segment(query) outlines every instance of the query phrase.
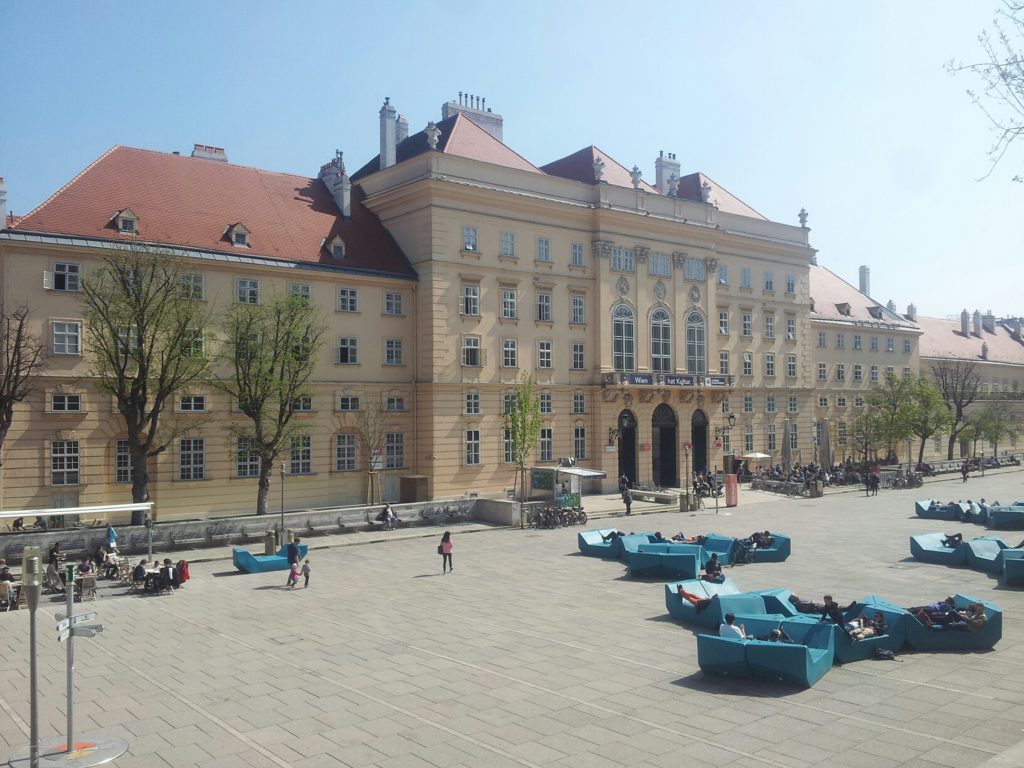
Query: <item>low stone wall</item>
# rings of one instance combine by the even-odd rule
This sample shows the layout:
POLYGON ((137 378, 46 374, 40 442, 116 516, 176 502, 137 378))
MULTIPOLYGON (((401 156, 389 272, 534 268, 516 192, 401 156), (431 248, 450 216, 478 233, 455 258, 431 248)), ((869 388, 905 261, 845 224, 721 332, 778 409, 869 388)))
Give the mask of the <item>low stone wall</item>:
MULTIPOLYGON (((262 541, 266 531, 276 529, 281 523, 281 514, 262 515, 157 523, 152 530, 154 551, 162 554, 174 550, 231 545, 250 545, 262 541)), ((444 526, 477 520, 503 525, 519 525, 518 503, 492 499, 461 498, 410 504, 392 504, 401 526, 444 526)), ((283 525, 301 537, 362 531, 381 526, 372 522, 383 506, 377 505, 370 507, 341 507, 285 512, 283 525)), ((0 555, 10 562, 20 559, 24 546, 40 546, 45 554, 54 543, 60 542, 62 550, 69 553, 91 552, 106 541, 105 526, 84 528, 53 529, 49 531, 0 534, 0 555)), ((148 545, 147 529, 143 526, 117 526, 119 551, 123 554, 147 553, 148 545)))

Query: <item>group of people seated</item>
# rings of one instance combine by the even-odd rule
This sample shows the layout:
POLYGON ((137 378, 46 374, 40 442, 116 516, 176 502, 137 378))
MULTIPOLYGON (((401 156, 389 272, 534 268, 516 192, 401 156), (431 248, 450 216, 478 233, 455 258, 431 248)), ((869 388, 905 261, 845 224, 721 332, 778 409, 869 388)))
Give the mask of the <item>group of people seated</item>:
POLYGON ((971 631, 977 631, 985 625, 987 619, 983 603, 971 603, 964 608, 958 610, 954 597, 948 596, 942 601, 922 606, 906 608, 919 622, 927 628, 934 631, 950 630, 971 631))
POLYGON ((36 516, 34 523, 28 529, 25 525, 23 517, 17 517, 12 522, 12 530, 16 532, 21 532, 29 530, 47 531, 49 526, 47 520, 42 516, 36 516))
POLYGON ((134 568, 132 572, 133 583, 136 587, 141 585, 146 593, 151 594, 159 593, 179 588, 188 578, 188 562, 182 561, 176 567, 170 558, 164 558, 162 565, 156 560, 151 564, 144 557, 134 568))
POLYGON ((951 507, 955 507, 956 519, 966 521, 972 516, 978 516, 985 510, 992 506, 1000 506, 999 501, 995 501, 991 506, 987 503, 985 498, 981 498, 979 502, 970 499, 966 500, 960 500, 955 502, 951 501, 944 504, 936 500, 931 501, 928 508, 929 512, 937 512, 951 507), (967 504, 967 510, 962 509, 963 504, 967 504))
POLYGON ((694 493, 700 497, 717 497, 722 495, 724 489, 721 483, 718 482, 714 474, 706 471, 700 472, 695 471, 692 478, 694 493))
POLYGON ((759 640, 772 642, 791 643, 795 642, 788 634, 785 629, 779 628, 772 629, 768 634, 756 637, 747 634, 744 624, 736 625, 735 621, 736 617, 732 612, 725 614, 723 623, 719 625, 719 637, 734 638, 744 640, 759 640))

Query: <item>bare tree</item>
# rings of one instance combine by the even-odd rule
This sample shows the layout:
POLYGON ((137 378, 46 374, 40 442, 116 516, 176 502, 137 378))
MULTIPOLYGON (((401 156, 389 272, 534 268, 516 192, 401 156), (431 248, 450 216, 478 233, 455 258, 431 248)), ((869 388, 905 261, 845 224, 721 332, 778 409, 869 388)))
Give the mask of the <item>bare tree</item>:
POLYGON ((356 428, 360 434, 367 459, 368 485, 367 503, 372 505, 379 501, 378 471, 385 466, 384 450, 387 435, 392 429, 391 416, 380 399, 370 401, 365 399, 356 415, 356 428))
POLYGON ((961 434, 967 426, 967 408, 978 399, 982 382, 976 371, 976 363, 968 360, 944 360, 932 366, 931 370, 937 386, 949 412, 949 435, 947 449, 947 460, 953 460, 954 447, 961 434))
POLYGON ((1003 405, 998 403, 989 403, 980 410, 973 413, 972 418, 975 434, 975 440, 981 439, 993 444, 993 455, 997 456, 1000 441, 1006 438, 1013 437, 1019 434, 1020 424, 1018 417, 1003 405))
POLYGON ((0 305, 0 467, 3 463, 3 446, 13 421, 15 404, 24 400, 32 391, 35 379, 44 366, 42 341, 30 331, 30 310, 23 305, 10 310, 5 305, 0 305))
POLYGON ((277 296, 266 305, 234 304, 225 318, 226 337, 221 357, 231 366, 231 377, 218 382, 217 386, 237 402, 239 408, 252 422, 246 427, 234 426, 229 430, 236 438, 235 450, 246 458, 259 461, 256 514, 266 514, 270 481, 276 458, 301 435, 292 422, 294 414, 303 408, 303 398, 312 397, 308 387, 314 372, 324 330, 317 308, 299 296, 277 296))
MULTIPOLYGON (((995 138, 988 152, 992 165, 983 178, 990 175, 1017 139, 1024 135, 1024 25, 1024 2, 1020 0, 1003 0, 1003 7, 997 11, 991 30, 984 31, 977 37, 983 53, 983 60, 971 63, 952 61, 945 68, 952 74, 968 72, 976 76, 981 82, 980 90, 968 89, 967 93, 988 119, 995 138)), ((1018 182, 1024 181, 1024 177, 1017 173, 1012 179, 1018 182)))
MULTIPOLYGON (((133 244, 109 253, 82 283, 86 337, 85 347, 91 358, 91 371, 100 389, 113 395, 118 411, 125 419, 132 474, 132 500, 137 503, 149 501, 148 459, 164 451, 185 428, 173 423, 162 429, 164 411, 174 395, 204 378, 208 369, 204 329, 209 315, 182 285, 182 264, 167 255, 133 244)), ((132 524, 142 524, 142 512, 132 512, 132 524)))
POLYGON ((514 461, 517 466, 517 482, 520 502, 526 499, 526 462, 538 439, 541 427, 540 408, 540 397, 533 391, 533 379, 525 370, 521 375, 511 397, 506 403, 504 415, 504 428, 508 433, 508 438, 511 443, 514 461))
POLYGON ((910 432, 920 440, 917 466, 922 465, 926 441, 943 429, 948 428, 951 417, 939 388, 932 380, 922 376, 913 380, 910 388, 911 404, 909 419, 910 432))

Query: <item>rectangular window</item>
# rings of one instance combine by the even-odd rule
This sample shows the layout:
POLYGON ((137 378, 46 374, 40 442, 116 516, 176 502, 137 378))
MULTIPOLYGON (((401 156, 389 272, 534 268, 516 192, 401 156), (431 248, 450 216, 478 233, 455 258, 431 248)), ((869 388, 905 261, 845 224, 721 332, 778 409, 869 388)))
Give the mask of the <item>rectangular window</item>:
POLYGON ((764 272, 764 290, 769 292, 774 291, 774 284, 773 273, 769 271, 764 272))
POLYGON ((746 425, 744 429, 744 451, 751 452, 754 450, 754 442, 753 429, 751 425, 746 425))
POLYGON ((405 467, 404 448, 404 433, 392 432, 388 432, 385 438, 385 468, 390 469, 401 468, 405 467))
POLYGON ((870 336, 870 352, 876 352, 879 350, 878 341, 878 336, 870 336))
POLYGON ((463 226, 463 236, 464 250, 469 251, 478 251, 478 231, 476 226, 463 226))
POLYGON ((692 280, 702 282, 705 280, 705 264, 703 260, 689 258, 685 258, 684 263, 684 272, 686 280, 692 280))
POLYGON ((573 433, 573 456, 578 459, 583 459, 587 457, 587 451, 586 428, 582 426, 575 426, 573 433))
POLYGON ((358 312, 358 290, 353 288, 339 288, 338 310, 342 312, 358 312))
POLYGON ((571 312, 570 323, 580 325, 585 324, 585 297, 580 294, 572 294, 570 298, 571 300, 571 312))
POLYGON ((252 437, 236 437, 236 476, 240 478, 255 477, 259 477, 260 471, 260 461, 258 453, 256 450, 256 440, 252 437))
POLYGON ((774 353, 765 353, 765 375, 768 377, 775 377, 775 357, 774 353))
POLYGON ((206 399, 204 395, 182 395, 179 399, 179 411, 184 412, 206 412, 206 399))
POLYGON ((507 258, 516 258, 516 236, 514 232, 505 231, 501 233, 501 247, 500 256, 507 258))
POLYGON ((819 407, 824 408, 828 407, 828 396, 819 396, 818 403, 819 407))
POLYGON ((845 395, 836 395, 836 408, 845 408, 847 403, 845 395))
POLYGON ((865 402, 864 398, 858 394, 854 399, 854 406, 859 408, 864 406, 865 402))
POLYGON ((845 447, 847 443, 847 431, 845 422, 841 421, 837 423, 837 445, 845 447))
POLYGON ((260 285, 258 280, 239 278, 236 281, 236 295, 238 303, 249 304, 259 304, 260 294, 260 285))
POLYGON ((795 294, 795 276, 791 274, 786 274, 786 288, 785 290, 787 294, 795 294))
POLYGON ((751 268, 743 267, 741 270, 741 288, 750 290, 752 287, 752 277, 751 268))
POLYGON ((798 410, 798 397, 795 395, 788 395, 788 413, 796 413, 798 410))
POLYGON ((895 371, 894 367, 892 366, 887 366, 886 369, 886 375, 887 379, 893 377, 894 377, 895 371))
POLYGON ((81 334, 81 324, 77 322, 52 322, 53 344, 53 353, 61 355, 79 355, 81 348, 80 340, 81 334))
POLYGON ((541 291, 537 293, 536 316, 537 321, 542 322, 552 322, 552 294, 548 291, 541 291))
POLYGON ((359 410, 360 405, 360 401, 359 397, 347 396, 340 396, 338 400, 338 412, 354 412, 359 410))
POLYGON ((837 381, 845 381, 845 363, 836 363, 836 375, 837 381))
POLYGON ((193 273, 180 274, 180 294, 182 298, 200 301, 205 300, 205 283, 203 274, 193 273))
POLYGON ((908 339, 903 339, 903 354, 911 354, 911 341, 908 339))
POLYGON ((870 383, 877 384, 879 380, 879 367, 876 365, 872 365, 870 369, 870 383))
MULTIPOLYGON (((911 368, 909 367, 905 367, 903 369, 902 376, 905 380, 906 379, 911 377, 911 368)), ((995 390, 993 391, 997 391, 999 390, 995 390)))
POLYGON ((858 351, 862 350, 862 338, 860 334, 855 334, 853 338, 853 348, 858 351))
POLYGON ((311 396, 307 395, 301 395, 292 400, 290 405, 291 411, 296 413, 311 412, 313 411, 313 400, 311 396))
POLYGON ((403 396, 391 396, 386 398, 385 410, 389 412, 405 412, 405 401, 403 396))
POLYGON ((836 349, 845 349, 845 334, 840 332, 836 334, 836 349))
POLYGON ((480 286, 476 283, 463 283, 462 288, 462 314, 468 316, 480 316, 480 286))
POLYGON ((404 364, 403 349, 403 341, 400 339, 385 339, 385 353, 384 364, 388 366, 400 366, 404 364))
POLYGON ((513 288, 502 288, 502 302, 501 317, 504 319, 517 319, 517 291, 513 288))
POLYGON ((752 356, 752 352, 743 352, 742 365, 742 375, 747 376, 753 376, 752 356))
POLYGON ((671 277, 671 259, 668 254, 658 253, 652 253, 649 257, 649 275, 659 277, 671 277))
POLYGON ((817 366, 818 373, 817 377, 819 381, 827 381, 828 376, 827 373, 827 363, 819 362, 817 366))
POLYGON ((541 392, 539 395, 539 405, 540 413, 547 415, 553 413, 552 396, 550 392, 541 392))
POLYGON ((798 432, 796 424, 790 424, 789 433, 789 446, 791 450, 796 450, 798 447, 798 432))
POLYGON ((864 367, 860 364, 853 364, 853 380, 856 382, 861 382, 863 378, 862 373, 864 367))
POLYGON ((786 317, 786 339, 790 341, 796 341, 796 319, 792 317, 786 317))
POLYGON ((290 296, 304 305, 309 305, 311 297, 311 289, 309 284, 301 283, 290 283, 288 286, 290 296))
POLYGON ((718 272, 718 280, 720 285, 727 286, 729 283, 728 268, 725 264, 720 264, 718 272))
POLYGON ((513 339, 505 339, 503 342, 503 349, 502 366, 506 368, 518 368, 517 351, 517 340, 513 339))
POLYGON ((480 431, 477 429, 467 429, 465 432, 465 464, 468 466, 477 466, 481 464, 480 437, 480 431))
POLYGON ((124 439, 120 439, 115 442, 115 473, 114 482, 120 484, 132 482, 132 463, 128 440, 124 439))
POLYGON ((478 392, 468 392, 465 396, 465 415, 479 415, 481 411, 480 396, 478 392))
POLYGON ((766 413, 776 413, 776 399, 775 395, 766 395, 766 413))
POLYGON ((508 428, 503 428, 503 462, 507 464, 515 463, 515 458, 514 443, 512 437, 512 430, 508 428))
POLYGON ((81 412, 81 394, 51 394, 50 411, 59 413, 76 412, 81 412))
POLYGON ((542 369, 548 369, 552 368, 552 342, 547 340, 538 341, 538 367, 542 369))
POLYGON ((894 352, 895 346, 895 341, 893 337, 887 337, 887 342, 886 344, 887 348, 886 352, 890 353, 894 352))
POLYGON ((727 414, 729 413, 730 409, 729 399, 726 395, 722 400, 721 405, 721 409, 722 413, 727 414))
POLYGON ((205 476, 205 444, 203 438, 181 438, 179 445, 179 479, 184 481, 195 480, 203 480, 205 476))
POLYGON ((571 243, 570 266, 576 266, 580 267, 584 266, 584 248, 583 243, 571 243))
POLYGON ((341 433, 336 435, 335 468, 336 471, 354 471, 356 468, 356 435, 351 433, 341 433))
POLYGON ((631 250, 615 247, 612 250, 612 256, 611 269, 617 271, 630 272, 634 272, 634 255, 631 250))
POLYGON ((404 314, 403 309, 403 295, 399 292, 385 292, 384 299, 384 314, 394 316, 399 316, 404 314))
POLYGON ((538 261, 551 262, 551 252, 550 239, 543 237, 538 237, 536 245, 536 258, 538 261))
POLYGON ((774 424, 768 424, 766 432, 767 442, 767 449, 769 452, 773 452, 777 449, 776 438, 776 428, 774 424))
POLYGON ((502 404, 502 414, 505 415, 512 413, 515 405, 515 397, 514 393, 505 392, 507 393, 503 393, 502 404))
POLYGON ((728 310, 719 310, 719 334, 725 336, 729 335, 729 314, 728 310))
POLYGON ((720 355, 719 364, 719 373, 723 375, 729 375, 729 364, 730 360, 728 351, 723 350, 718 354, 720 355))
POLYGON ((549 427, 544 427, 540 429, 539 447, 539 460, 543 462, 548 462, 553 461, 553 430, 549 427))
POLYGON ((766 339, 774 339, 774 323, 775 317, 773 313, 766 313, 764 317, 764 334, 766 339))
POLYGON ((742 413, 753 413, 753 399, 752 395, 744 395, 742 403, 742 413))
POLYGON ((794 378, 797 376, 797 356, 793 354, 787 354, 787 377, 794 378))
POLYGON ((80 265, 72 263, 55 263, 53 277, 53 290, 76 292, 80 290, 80 265))
POLYGON ((581 414, 585 413, 585 395, 582 393, 573 393, 572 400, 572 414, 581 414))
POLYGON ((742 336, 747 337, 752 337, 752 312, 743 312, 741 317, 742 323, 742 336))
POLYGON ((584 344, 581 342, 573 342, 572 347, 572 370, 584 370, 585 363, 584 356, 584 344))
POLYGON ((462 340, 462 365, 468 367, 480 367, 481 363, 481 339, 477 336, 464 336, 462 340))
POLYGON ((303 475, 312 473, 311 454, 311 436, 293 436, 290 440, 290 464, 289 473, 293 475, 303 475))
POLYGON ((358 363, 358 346, 357 339, 353 337, 344 337, 339 339, 338 346, 338 364, 344 364, 353 365, 358 363))
POLYGON ((818 348, 825 348, 827 345, 827 337, 826 332, 822 331, 818 331, 818 348))
POLYGON ((80 457, 78 440, 56 440, 51 443, 51 486, 70 486, 79 484, 80 457))

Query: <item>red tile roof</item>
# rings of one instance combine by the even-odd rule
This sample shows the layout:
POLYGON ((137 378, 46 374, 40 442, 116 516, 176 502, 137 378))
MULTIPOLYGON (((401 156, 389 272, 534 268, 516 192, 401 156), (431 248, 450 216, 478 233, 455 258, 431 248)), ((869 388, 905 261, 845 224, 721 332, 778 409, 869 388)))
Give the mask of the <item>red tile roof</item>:
POLYGON ((145 241, 253 257, 261 257, 414 276, 411 265, 380 221, 361 204, 364 195, 358 186, 352 186, 352 219, 342 217, 331 195, 319 180, 214 161, 116 145, 34 210, 18 220, 14 230, 115 240, 133 239, 132 235, 119 233, 113 220, 115 213, 128 207, 139 217, 137 237, 145 241), (250 247, 232 247, 223 236, 228 226, 241 221, 250 231, 250 247), (346 244, 347 257, 343 262, 333 259, 323 244, 339 234, 346 244))
POLYGON ((852 322, 861 321, 871 323, 883 322, 892 325, 904 326, 908 330, 916 329, 916 324, 889 310, 884 306, 862 293, 858 289, 835 274, 825 267, 818 265, 811 265, 809 269, 809 291, 812 302, 812 310, 810 314, 812 319, 837 320, 852 322), (848 304, 849 315, 840 310, 846 309, 848 304))
MULTIPOLYGON (((593 164, 599 156, 604 163, 602 181, 616 186, 633 187, 629 170, 595 146, 591 145, 569 155, 541 167, 542 171, 548 174, 588 184, 598 184, 595 178, 593 164)), ((656 188, 641 180, 640 189, 657 194, 656 188)))
POLYGON ((1024 364, 1024 343, 1014 339, 1009 330, 997 321, 992 332, 983 329, 980 337, 973 335, 973 319, 969 326, 969 332, 967 336, 962 335, 960 321, 935 318, 918 317, 918 323, 924 332, 919 341, 919 350, 921 357, 962 359, 978 361, 982 360, 982 345, 987 343, 987 361, 1015 364, 1019 365, 1024 364))
POLYGON ((698 172, 680 178, 677 190, 677 195, 682 198, 698 202, 702 202, 701 188, 706 181, 710 186, 709 202, 713 203, 723 212, 764 220, 767 218, 702 173, 698 172))

